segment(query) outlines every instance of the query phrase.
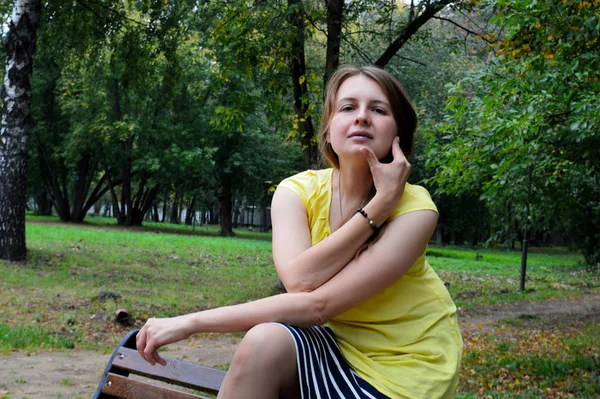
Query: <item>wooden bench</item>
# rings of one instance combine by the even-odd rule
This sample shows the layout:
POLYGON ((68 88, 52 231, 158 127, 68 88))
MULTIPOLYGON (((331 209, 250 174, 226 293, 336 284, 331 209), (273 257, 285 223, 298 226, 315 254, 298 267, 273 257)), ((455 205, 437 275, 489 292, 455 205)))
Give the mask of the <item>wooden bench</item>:
POLYGON ((218 393, 221 384, 226 373, 223 371, 173 359, 163 357, 167 362, 166 366, 157 365, 153 367, 141 357, 136 349, 136 337, 138 329, 128 333, 114 351, 107 365, 97 389, 92 399, 122 398, 127 399, 180 399, 207 398, 196 394, 183 391, 178 389, 183 388, 214 394, 218 393), (153 381, 160 381, 172 384, 168 387, 156 385, 153 381), (130 374, 146 377, 146 379, 137 379, 131 378, 130 374))

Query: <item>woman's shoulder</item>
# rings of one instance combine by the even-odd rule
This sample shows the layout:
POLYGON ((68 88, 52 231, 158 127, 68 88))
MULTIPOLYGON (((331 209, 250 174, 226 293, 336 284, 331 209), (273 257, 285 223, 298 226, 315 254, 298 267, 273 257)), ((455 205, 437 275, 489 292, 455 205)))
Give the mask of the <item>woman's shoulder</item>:
POLYGON ((309 197, 325 189, 328 185, 331 179, 332 169, 313 170, 306 170, 286 178, 280 182, 279 187, 285 187, 296 193, 304 201, 309 197))
POLYGON ((432 210, 438 213, 437 207, 433 201, 430 194, 426 188, 422 186, 407 183, 401 199, 395 210, 392 214, 389 219, 390 220, 403 214, 420 210, 432 210))
POLYGON ((288 181, 298 181, 307 182, 307 183, 321 180, 326 179, 331 176, 332 171, 331 167, 326 169, 322 169, 318 170, 309 169, 295 174, 284 179, 281 183, 288 181))

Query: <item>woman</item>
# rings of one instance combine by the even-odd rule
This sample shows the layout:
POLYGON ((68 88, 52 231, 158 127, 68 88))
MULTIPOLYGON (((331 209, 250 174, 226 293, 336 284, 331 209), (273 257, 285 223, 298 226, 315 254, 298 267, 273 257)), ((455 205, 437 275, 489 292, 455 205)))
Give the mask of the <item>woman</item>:
POLYGON ((324 170, 304 172, 281 181, 272 201, 273 255, 277 271, 288 293, 238 305, 214 309, 169 319, 150 319, 137 336, 139 353, 152 364, 165 362, 155 351, 161 346, 184 339, 197 332, 232 332, 249 330, 237 349, 218 398, 452 398, 457 385, 462 343, 455 315, 456 309, 444 285, 425 260, 426 247, 437 223, 437 210, 425 189, 406 183, 411 168, 405 156, 411 154, 417 117, 398 81, 385 71, 372 67, 340 69, 331 79, 328 87, 320 133, 322 151, 332 167, 324 170))

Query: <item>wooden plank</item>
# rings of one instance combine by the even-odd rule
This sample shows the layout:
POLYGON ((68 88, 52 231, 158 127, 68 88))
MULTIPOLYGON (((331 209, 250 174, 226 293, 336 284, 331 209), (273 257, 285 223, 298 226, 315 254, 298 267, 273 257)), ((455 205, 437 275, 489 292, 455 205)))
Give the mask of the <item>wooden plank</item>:
POLYGON ((162 387, 110 373, 107 375, 107 380, 102 392, 123 399, 146 399, 150 398, 157 399, 208 399, 208 398, 171 389, 166 387, 162 387))
POLYGON ((121 368, 132 373, 193 389, 217 394, 226 373, 227 372, 220 370, 206 367, 195 364, 167 358, 167 366, 158 365, 153 366, 143 359, 136 350, 122 347, 119 351, 113 362, 113 367, 121 368))

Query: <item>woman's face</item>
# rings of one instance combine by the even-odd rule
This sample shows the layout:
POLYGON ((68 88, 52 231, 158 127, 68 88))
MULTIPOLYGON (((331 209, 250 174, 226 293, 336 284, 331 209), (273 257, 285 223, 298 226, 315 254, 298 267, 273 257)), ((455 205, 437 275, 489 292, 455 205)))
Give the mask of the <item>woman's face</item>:
POLYGON ((345 80, 338 90, 334 105, 334 111, 330 123, 327 137, 338 157, 357 156, 363 157, 359 150, 364 146, 369 147, 380 160, 390 153, 392 143, 397 134, 397 126, 393 116, 391 106, 387 97, 384 93, 379 84, 365 76, 359 74, 345 80))

